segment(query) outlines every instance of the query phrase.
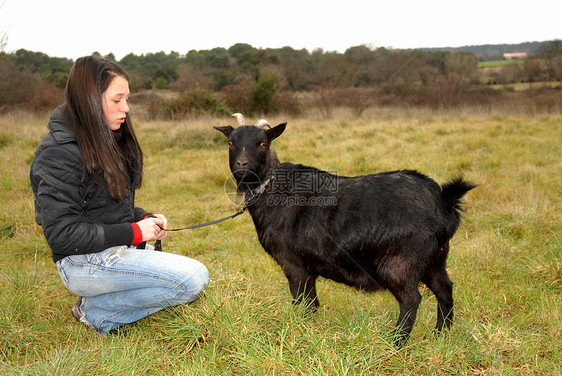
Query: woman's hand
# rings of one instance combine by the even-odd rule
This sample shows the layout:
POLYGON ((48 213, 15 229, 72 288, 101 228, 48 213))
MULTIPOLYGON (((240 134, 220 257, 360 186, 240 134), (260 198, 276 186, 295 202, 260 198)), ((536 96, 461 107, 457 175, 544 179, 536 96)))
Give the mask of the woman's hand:
POLYGON ((157 218, 152 218, 154 219, 158 219, 162 221, 162 224, 158 226, 160 226, 160 231, 156 239, 154 240, 161 240, 167 237, 168 232, 164 230, 168 229, 168 223, 166 217, 162 214, 152 214, 157 218))
POLYGON ((142 235, 142 240, 144 241, 161 240, 167 237, 167 231, 163 230, 167 228, 167 219, 161 214, 153 214, 153 217, 148 217, 138 222, 137 223, 141 231, 142 235))

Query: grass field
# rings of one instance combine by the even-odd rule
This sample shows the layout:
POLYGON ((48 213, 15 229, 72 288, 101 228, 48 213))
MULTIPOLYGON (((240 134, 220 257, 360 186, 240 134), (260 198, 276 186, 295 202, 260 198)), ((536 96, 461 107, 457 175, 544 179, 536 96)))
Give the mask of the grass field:
POLYGON ((505 60, 500 60, 482 61, 478 63, 479 68, 480 67, 493 67, 509 65, 514 64, 522 64, 526 61, 523 59, 517 59, 507 60, 503 59, 505 60))
POLYGON ((507 60, 503 59, 501 60, 482 61, 478 63, 479 68, 480 67, 498 67, 507 65, 516 64, 522 65, 526 62, 534 62, 543 63, 546 61, 543 59, 517 59, 507 60))
MULTIPOLYGON (((399 351, 391 343, 390 334, 398 314, 398 304, 388 292, 369 294, 326 280, 319 280, 318 289, 321 306, 316 315, 308 316, 291 306, 287 282, 278 265, 261 249, 248 213, 212 227, 171 234, 163 243, 165 251, 187 255, 203 261, 211 272, 211 282, 203 297, 192 305, 167 309, 131 326, 128 338, 100 338, 71 318, 70 309, 77 299, 61 283, 40 227, 35 224, 28 174, 35 147, 46 132, 47 117, 13 113, 0 118, 0 375, 468 375, 561 375, 562 345, 562 243, 561 239, 562 115, 549 114, 529 116, 462 111, 449 113, 419 111, 369 109, 358 119, 342 109, 332 119, 271 117, 271 124, 288 121, 287 131, 273 143, 280 159, 308 164, 346 176, 404 168, 418 169, 441 182, 461 173, 480 186, 468 194, 464 221, 452 241, 448 267, 454 285, 455 323, 444 337, 432 334, 436 318, 436 298, 422 285, 423 300, 408 344, 399 351)), ((233 118, 205 119, 182 122, 135 122, 145 153, 145 183, 137 195, 137 204, 150 211, 166 213, 171 226, 184 226, 222 217, 239 209, 224 191, 229 175, 225 139, 212 126, 236 123, 233 118)))
POLYGON ((513 92, 523 92, 530 89, 560 88, 562 86, 562 82, 555 81, 553 82, 533 82, 505 84, 499 84, 489 85, 490 88, 501 90, 505 90, 513 92))

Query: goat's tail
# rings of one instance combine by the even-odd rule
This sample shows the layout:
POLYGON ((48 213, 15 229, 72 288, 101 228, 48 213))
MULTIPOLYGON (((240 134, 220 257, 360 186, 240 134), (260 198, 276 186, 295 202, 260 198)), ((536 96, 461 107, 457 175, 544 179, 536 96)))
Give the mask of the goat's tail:
POLYGON ((442 190, 441 199, 445 206, 458 213, 463 211, 462 202, 462 197, 469 191, 477 186, 477 185, 470 182, 459 176, 454 178, 448 182, 442 185, 442 190))

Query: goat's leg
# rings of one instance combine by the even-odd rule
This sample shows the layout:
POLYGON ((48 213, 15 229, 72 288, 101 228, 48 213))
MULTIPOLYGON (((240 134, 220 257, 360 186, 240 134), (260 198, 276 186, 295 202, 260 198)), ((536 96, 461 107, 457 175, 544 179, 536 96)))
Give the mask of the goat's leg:
POLYGON ((284 266, 283 269, 288 280, 290 289, 293 299, 293 304, 300 304, 305 303, 308 309, 315 311, 319 305, 319 301, 317 295, 315 283, 317 277, 309 274, 303 268, 292 266, 284 266))
POLYGON ((421 295, 416 286, 410 286, 398 291, 391 291, 398 301, 400 308, 400 312, 396 327, 393 332, 393 336, 395 339, 395 343, 399 348, 406 342, 409 337, 414 324, 416 320, 416 316, 419 305, 421 301, 421 295))
POLYGON ((299 304, 305 303, 308 310, 316 311, 319 305, 319 300, 317 295, 315 283, 317 278, 314 276, 310 276, 303 280, 289 280, 290 289, 292 294, 294 303, 299 304))
POLYGON ((429 269, 424 275, 422 282, 436 295, 438 306, 436 330, 440 333, 444 327, 448 329, 452 325, 453 315, 453 298, 452 294, 453 282, 450 280, 444 264, 441 266, 429 269))
POLYGON ((421 295, 418 290, 418 283, 420 280, 420 264, 414 259, 406 259, 398 257, 389 260, 379 269, 383 271, 382 280, 386 281, 386 287, 392 293, 399 303, 400 311, 397 323, 393 333, 396 345, 400 347, 406 342, 414 325, 418 308, 421 301, 421 295))

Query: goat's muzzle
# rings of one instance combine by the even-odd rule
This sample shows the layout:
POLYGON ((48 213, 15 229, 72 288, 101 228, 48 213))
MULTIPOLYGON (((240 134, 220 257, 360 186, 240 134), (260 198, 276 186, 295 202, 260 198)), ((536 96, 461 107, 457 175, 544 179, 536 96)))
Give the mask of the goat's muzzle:
POLYGON ((260 184, 261 182, 260 178, 253 172, 249 170, 245 169, 239 169, 232 172, 233 175, 238 184, 238 185, 245 184, 243 185, 254 184, 260 184))

